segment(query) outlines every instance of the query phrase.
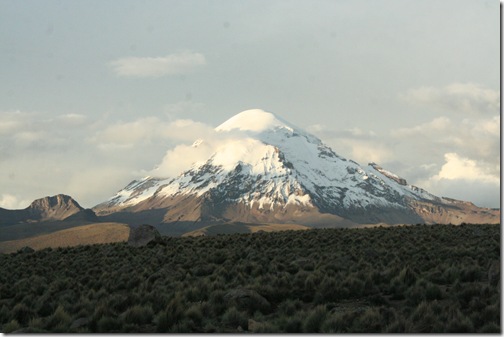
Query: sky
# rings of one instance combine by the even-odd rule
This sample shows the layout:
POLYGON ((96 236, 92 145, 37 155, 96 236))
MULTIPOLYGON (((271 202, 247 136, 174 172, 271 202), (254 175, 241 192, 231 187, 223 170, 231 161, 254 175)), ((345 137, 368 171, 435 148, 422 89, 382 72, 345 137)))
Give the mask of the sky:
POLYGON ((256 108, 274 113, 320 138, 338 154, 364 165, 372 161, 436 195, 470 201, 481 207, 500 207, 500 3, 495 0, 326 0, 267 0, 59 1, 53 0, 28 1, 2 0, 0 6, 0 207, 12 209, 25 208, 35 199, 60 193, 71 195, 84 207, 92 207, 112 196, 131 181, 147 175, 171 153, 212 132, 213 128, 241 111, 256 108))

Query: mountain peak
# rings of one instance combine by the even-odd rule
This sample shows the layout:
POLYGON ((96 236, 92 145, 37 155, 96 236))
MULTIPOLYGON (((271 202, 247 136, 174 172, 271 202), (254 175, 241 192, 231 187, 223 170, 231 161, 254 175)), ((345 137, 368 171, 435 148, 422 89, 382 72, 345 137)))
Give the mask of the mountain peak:
POLYGON ((53 196, 49 196, 35 200, 27 209, 33 217, 39 220, 60 220, 84 210, 73 198, 67 195, 61 194, 53 196))
POLYGON ((246 110, 239 113, 230 118, 215 129, 218 131, 227 131, 236 130, 257 132, 261 132, 278 128, 284 128, 293 131, 296 127, 271 112, 267 112, 261 109, 249 109, 251 110, 246 110))
POLYGON ((82 210, 83 208, 71 197, 67 195, 61 194, 53 196, 47 196, 33 201, 29 208, 43 210, 60 208, 75 209, 82 210))
MULTIPOLYGON (((266 223, 289 222, 332 225, 352 222, 365 224, 382 222, 391 223, 449 222, 458 223, 476 218, 479 222, 497 219, 496 214, 484 214, 480 210, 454 209, 453 204, 412 185, 407 184, 406 180, 373 163, 363 168, 357 163, 339 156, 319 139, 273 114, 260 109, 242 111, 220 125, 215 130, 223 133, 219 143, 204 155, 206 160, 200 160, 174 178, 147 178, 131 183, 107 201, 93 208, 100 214, 109 214, 118 212, 162 212, 160 222, 231 221, 266 223)), ((197 140, 192 147, 198 147, 203 140, 197 140)))

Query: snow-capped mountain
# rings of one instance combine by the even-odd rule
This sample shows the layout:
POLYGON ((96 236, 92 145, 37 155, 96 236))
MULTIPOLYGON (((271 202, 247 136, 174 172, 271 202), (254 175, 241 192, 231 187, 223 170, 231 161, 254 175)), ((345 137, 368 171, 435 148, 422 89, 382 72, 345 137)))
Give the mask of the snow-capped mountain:
MULTIPOLYGON (((363 166, 339 156, 319 139, 271 113, 256 109, 241 112, 215 128, 224 141, 219 142, 206 160, 198 161, 175 177, 147 177, 132 182, 110 199, 94 208, 96 214, 103 215, 119 212, 144 212, 164 210, 162 222, 193 221, 228 221, 286 223, 299 223, 311 225, 342 225, 349 226, 360 223, 423 223, 498 222, 499 216, 495 210, 477 208, 473 204, 435 196, 420 188, 407 184, 406 180, 373 163, 363 166)), ((206 140, 200 139, 193 144, 194 148, 205 145, 206 140)))

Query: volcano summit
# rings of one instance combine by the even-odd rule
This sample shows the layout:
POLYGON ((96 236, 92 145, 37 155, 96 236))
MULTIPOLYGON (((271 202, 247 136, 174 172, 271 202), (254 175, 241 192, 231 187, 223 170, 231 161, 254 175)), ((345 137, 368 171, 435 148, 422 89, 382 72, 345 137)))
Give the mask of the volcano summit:
MULTIPOLYGON (((160 223, 226 223, 230 222, 300 224, 315 227, 354 226, 359 224, 440 223, 499 223, 501 211, 477 207, 472 203, 434 196, 421 188, 408 184, 406 180, 372 163, 364 166, 340 156, 316 137, 293 125, 272 113, 255 109, 240 112, 214 129, 223 140, 212 147, 208 158, 194 163, 175 177, 147 177, 132 182, 110 199, 94 207, 96 214, 114 220, 123 221, 134 215, 160 223)), ((204 138, 193 143, 193 149, 207 145, 204 138)))

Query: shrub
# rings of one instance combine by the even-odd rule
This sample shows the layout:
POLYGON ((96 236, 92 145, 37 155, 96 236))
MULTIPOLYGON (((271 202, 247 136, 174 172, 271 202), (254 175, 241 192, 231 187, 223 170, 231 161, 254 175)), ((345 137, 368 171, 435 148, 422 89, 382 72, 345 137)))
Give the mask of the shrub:
POLYGON ((110 295, 109 294, 107 306, 111 309, 116 312, 124 312, 127 308, 133 304, 129 299, 127 295, 123 294, 114 293, 110 295))
POLYGON ((223 314, 222 318, 222 322, 226 325, 235 329, 239 327, 240 325, 243 329, 247 329, 248 325, 248 319, 245 313, 240 311, 235 307, 231 307, 223 314))
POLYGON ((220 316, 226 309, 225 301, 224 298, 225 292, 222 290, 214 290, 210 295, 209 301, 215 316, 220 316))
POLYGON ((322 326, 321 331, 323 333, 340 333, 344 332, 344 328, 348 325, 346 321, 344 319, 342 314, 337 313, 329 316, 324 322, 322 326))
POLYGON ((287 300, 281 303, 278 307, 278 311, 288 316, 292 316, 294 314, 301 308, 302 302, 298 300, 287 299, 287 300))
POLYGON ((435 300, 440 300, 444 297, 443 296, 441 289, 440 290, 439 286, 433 284, 429 284, 426 289, 425 292, 425 298, 430 301, 435 300))
POLYGON ((72 320, 71 316, 66 312, 62 305, 59 305, 53 314, 48 319, 47 325, 47 329, 51 330, 55 330, 56 329, 60 331, 64 331, 65 329, 69 328, 70 325, 72 320))
POLYGON ((14 307, 12 311, 12 319, 13 319, 20 323, 18 324, 25 325, 28 323, 30 319, 34 317, 34 312, 24 304, 22 303, 17 303, 14 307))
POLYGON ((307 333, 315 333, 320 332, 323 324, 327 316, 327 309, 325 305, 319 305, 311 310, 303 324, 303 331, 307 333))
POLYGON ((498 324, 500 323, 500 303, 496 303, 485 307, 485 308, 482 312, 483 316, 485 317, 487 322, 490 322, 498 324))
POLYGON ((21 327, 21 325, 16 321, 18 320, 11 320, 10 322, 3 325, 2 330, 3 333, 10 333, 20 329, 21 327))
POLYGON ((121 325, 120 321, 115 318, 108 316, 103 316, 98 320, 97 325, 97 331, 100 332, 106 333, 113 332, 117 332, 121 329, 121 325))
POLYGON ((288 317, 285 323, 284 330, 288 333, 299 333, 303 332, 303 322, 301 318, 297 316, 293 316, 295 317, 288 317))
POLYGON ((10 315, 10 311, 8 307, 4 303, 0 309, 0 324, 4 323, 9 321, 10 315))
POLYGON ((203 305, 200 303, 196 303, 191 306, 186 310, 185 315, 186 317, 190 319, 197 325, 201 325, 201 324, 203 317, 203 308, 202 310, 203 305))
POLYGON ((147 306, 135 305, 135 306, 128 308, 121 316, 123 323, 131 323, 141 325, 150 323, 152 320, 154 315, 153 310, 151 306, 147 306))
POLYGON ((474 331, 474 328, 472 323, 470 319, 462 314, 458 309, 457 310, 456 309, 452 315, 451 321, 450 319, 447 324, 444 332, 453 333, 469 333, 474 331))
POLYGON ((154 320, 156 324, 156 332, 161 333, 163 333, 168 332, 170 327, 171 327, 170 321, 167 316, 166 311, 160 311, 156 316, 154 320))
MULTIPOLYGON (((125 244, 97 245, 37 252, 33 254, 0 254, 0 264, 5 273, 0 273, 0 323, 3 327, 16 324, 26 332, 57 332, 69 332, 69 325, 77 318, 90 319, 87 324, 71 330, 80 333, 103 331, 112 332, 235 332, 235 323, 250 318, 257 322, 253 331, 267 332, 288 331, 350 332, 357 331, 408 332, 430 332, 456 331, 495 332, 500 330, 500 304, 499 271, 491 273, 487 270, 493 260, 499 259, 500 227, 482 225, 477 228, 485 233, 485 237, 472 236, 475 226, 443 226, 439 225, 373 229, 330 229, 293 232, 230 235, 204 238, 170 238, 165 244, 133 250, 125 244), (234 302, 224 297, 227 293, 240 287, 250 291, 234 302), (374 307, 361 310, 364 304, 374 307), (151 319, 144 319, 144 310, 151 319)), ((245 331, 250 327, 240 325, 245 331)))
POLYGON ((317 293, 315 297, 315 301, 320 304, 325 303, 331 301, 337 301, 343 299, 348 298, 351 292, 343 285, 339 284, 334 277, 326 277, 322 282, 319 287, 317 293))
POLYGON ((407 290, 405 294, 407 301, 407 303, 411 306, 415 306, 417 305, 424 300, 425 300, 425 296, 426 294, 425 289, 421 286, 417 284, 413 286, 412 286, 407 290))
MULTIPOLYGON (((277 333, 281 332, 279 328, 275 325, 270 322, 262 322, 258 324, 251 330, 251 332, 258 333, 277 333)), ((250 329, 250 324, 249 327, 250 329)))
POLYGON ((184 300, 179 294, 169 301, 165 310, 161 311, 156 318, 156 332, 167 332, 179 321, 184 317, 185 307, 184 300))
POLYGON ((413 330, 408 332, 424 333, 431 332, 442 332, 438 329, 440 329, 438 319, 434 311, 434 309, 431 303, 423 301, 416 308, 412 313, 410 317, 413 326, 413 330))
POLYGON ((381 324, 382 318, 378 309, 374 308, 368 308, 360 315, 354 320, 352 328, 352 332, 376 333, 381 331, 382 323, 381 324))
POLYGON ((405 267, 399 274, 399 280, 405 284, 406 286, 410 286, 414 284, 416 281, 418 276, 417 273, 408 267, 405 267))
POLYGON ((44 329, 45 327, 45 325, 42 318, 34 318, 29 321, 28 327, 36 329, 44 329))
POLYGON ((500 326, 499 326, 494 323, 488 323, 482 327, 478 332, 479 333, 501 333, 501 329, 500 326))

